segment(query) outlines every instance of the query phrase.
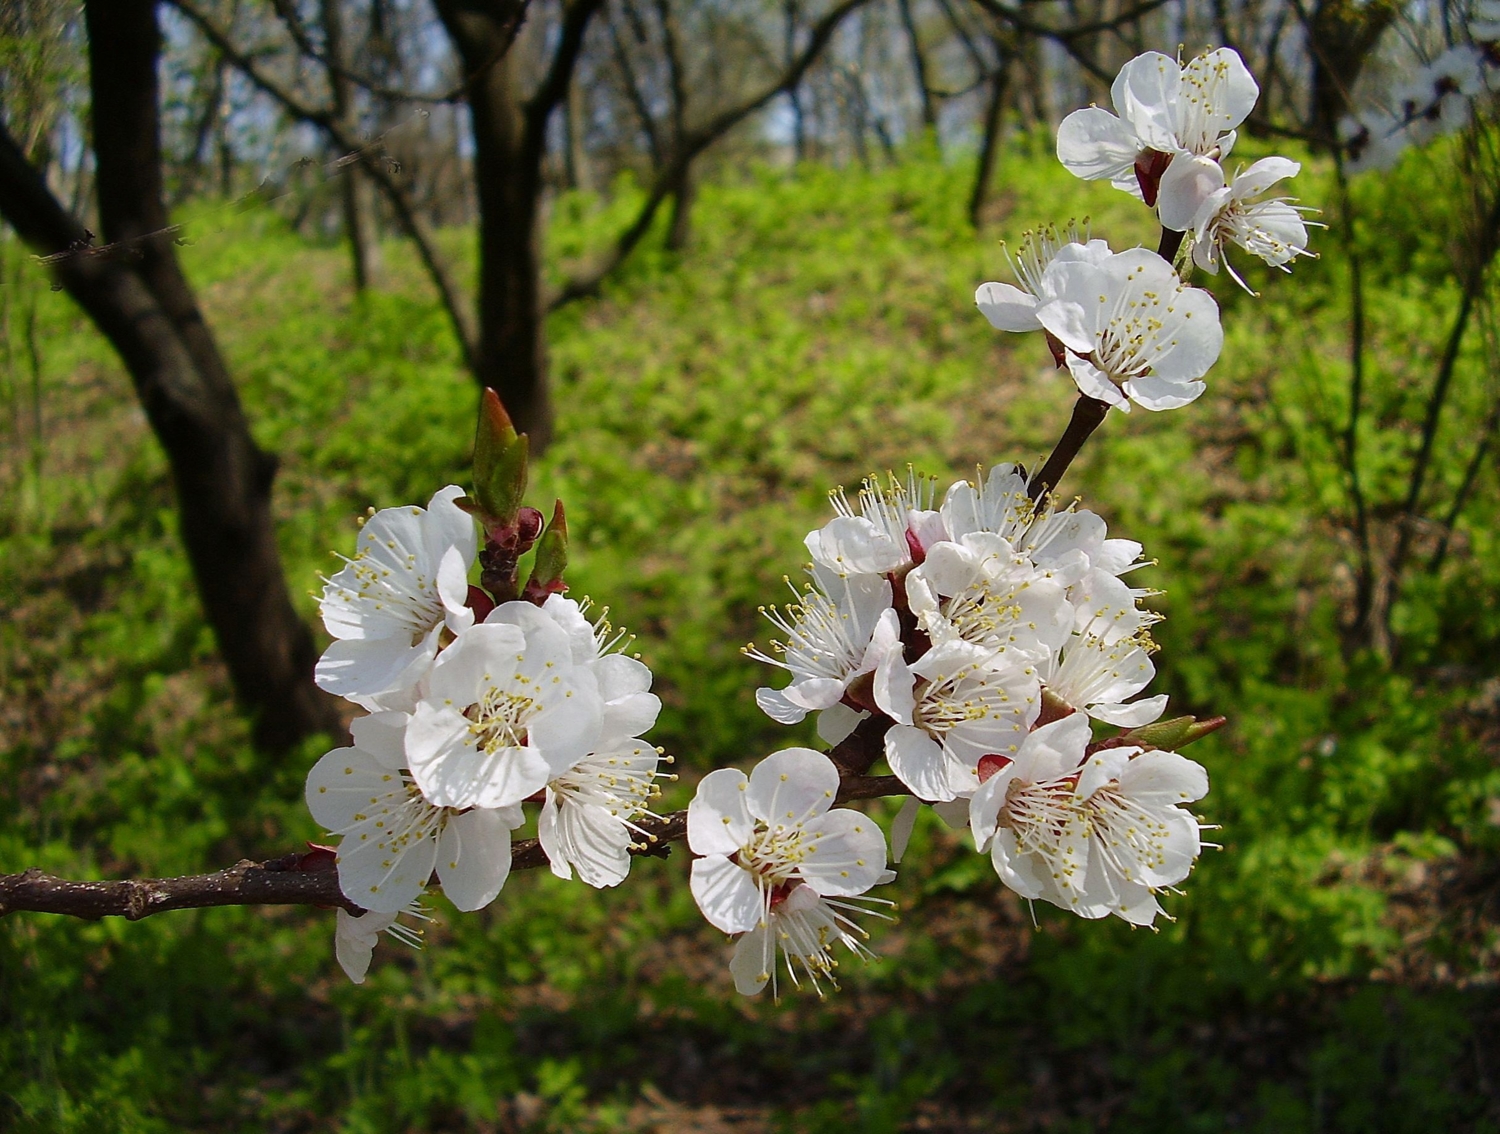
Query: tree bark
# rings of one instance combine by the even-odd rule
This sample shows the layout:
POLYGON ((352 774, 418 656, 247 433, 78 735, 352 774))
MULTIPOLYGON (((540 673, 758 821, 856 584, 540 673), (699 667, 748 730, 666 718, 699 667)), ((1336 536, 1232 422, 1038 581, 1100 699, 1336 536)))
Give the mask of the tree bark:
POLYGON ((547 119, 566 94, 589 21, 602 5, 602 0, 571 0, 564 8, 563 23, 546 78, 531 99, 523 99, 515 66, 508 49, 525 5, 509 0, 494 5, 478 0, 438 0, 437 10, 469 76, 465 94, 470 107, 474 145, 474 173, 479 205, 479 328, 475 374, 481 386, 496 389, 517 430, 529 434, 533 454, 544 449, 551 437, 553 413, 549 389, 539 234, 539 212, 547 119))
POLYGON ((1365 4, 1354 0, 1318 0, 1305 27, 1312 64, 1310 111, 1312 132, 1327 145, 1336 138, 1338 120, 1350 109, 1349 97, 1378 39, 1403 10, 1399 0, 1373 0, 1365 4))
MULTIPOLYGON (((380 269, 378 244, 375 238, 369 187, 357 162, 344 167, 340 188, 345 231, 351 252, 353 284, 356 293, 362 293, 373 285, 380 269)), ((328 70, 335 120, 345 135, 358 136, 358 121, 354 85, 346 73, 349 62, 343 25, 342 0, 322 0, 322 14, 328 59, 333 65, 328 70)))
POLYGON ((341 730, 334 701, 311 682, 316 651, 311 634, 290 603, 274 536, 269 499, 277 462, 254 443, 226 368, 174 254, 162 189, 156 67, 160 41, 153 0, 88 0, 84 12, 89 36, 94 137, 101 227, 114 248, 85 252, 91 236, 62 208, 9 134, 0 129, 0 212, 30 246, 47 255, 75 249, 56 263, 57 279, 119 351, 147 417, 171 464, 183 537, 207 620, 214 631, 240 703, 254 720, 254 739, 263 749, 282 753, 313 733, 341 730))
MULTIPOLYGON (((970 196, 968 214, 971 224, 976 230, 981 227, 994 175, 995 166, 1001 146, 1004 105, 1008 89, 1009 67, 1002 62, 996 68, 989 81, 990 90, 986 109, 981 146, 976 165, 975 179, 970 196)), ((996 46, 1004 58, 1003 49, 997 42, 996 46)))

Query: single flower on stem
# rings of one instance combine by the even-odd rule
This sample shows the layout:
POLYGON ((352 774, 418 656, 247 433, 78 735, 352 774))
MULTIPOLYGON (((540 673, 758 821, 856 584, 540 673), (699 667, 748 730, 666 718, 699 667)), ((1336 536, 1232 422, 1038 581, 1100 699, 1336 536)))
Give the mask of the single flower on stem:
POLYGON ((568 880, 575 870, 582 881, 598 889, 618 885, 629 874, 631 845, 638 834, 644 836, 635 821, 650 814, 650 802, 661 793, 654 783, 662 757, 658 751, 638 738, 627 738, 603 746, 548 783, 538 823, 538 837, 555 875, 568 880))
POLYGON ((1197 398, 1206 387, 1200 379, 1218 359, 1223 340, 1217 304, 1205 290, 1183 286, 1170 264, 1153 252, 1138 248, 1111 256, 1101 264, 1055 261, 1047 270, 1054 299, 1037 310, 1041 324, 1068 348, 1067 366, 1082 394, 1128 412, 1131 401, 1153 411, 1182 407, 1197 398))
POLYGON ((475 559, 477 541, 473 518, 454 504, 464 491, 452 484, 435 493, 426 509, 414 506, 383 509, 364 522, 354 559, 325 583, 320 607, 326 630, 336 639, 318 661, 314 678, 320 687, 372 711, 412 709, 417 685, 431 667, 444 632, 455 636, 474 623, 474 612, 467 607, 468 572, 475 559))
POLYGON ((898 571, 920 561, 929 545, 947 537, 938 513, 931 508, 934 492, 933 481, 910 470, 904 483, 892 473, 884 484, 876 476, 866 477, 857 495, 857 508, 849 502, 842 488, 829 494, 838 516, 807 536, 805 543, 815 562, 837 575, 882 574, 898 571))
POLYGON ((1226 185, 1223 168, 1215 161, 1195 159, 1174 163, 1162 180, 1159 214, 1164 226, 1191 234, 1193 262, 1205 271, 1217 274, 1221 261, 1237 284, 1254 294, 1223 254, 1226 244, 1234 243, 1271 266, 1290 272, 1290 262, 1307 251, 1307 224, 1300 209, 1283 197, 1256 200, 1275 183, 1298 173, 1301 165, 1280 156, 1260 160, 1238 174, 1226 185))
POLYGON ((416 900, 436 869, 446 895, 460 911, 482 908, 494 900, 507 880, 511 864, 511 831, 523 822, 519 804, 495 809, 473 808, 462 810, 432 805, 403 768, 405 714, 387 712, 357 719, 352 726, 355 745, 326 753, 310 770, 306 784, 306 801, 315 820, 340 840, 336 860, 341 891, 353 902, 377 913, 397 913, 416 900))
POLYGON ((921 800, 944 801, 971 794, 979 785, 979 760, 988 753, 1014 753, 1042 708, 1037 668, 1030 663, 1006 664, 993 651, 960 639, 937 645, 908 666, 899 654, 890 655, 875 674, 874 693, 879 707, 895 722, 885 734, 883 751, 894 775, 921 800))
POLYGON ((854 678, 874 670, 887 653, 901 648, 898 620, 892 605, 892 584, 884 575, 841 575, 817 563, 808 568, 811 579, 795 604, 784 609, 762 608, 762 612, 786 638, 771 643, 771 655, 752 646, 743 652, 755 660, 787 670, 794 680, 784 689, 764 687, 757 691, 756 702, 766 714, 782 724, 798 724, 809 711, 825 710, 839 703, 854 678))
POLYGON ((1185 879, 1201 850, 1199 821, 1182 807, 1201 798, 1209 788, 1203 767, 1173 752, 1122 747, 1086 752, 1091 737, 1088 716, 1074 713, 1032 732, 1014 758, 989 757, 981 771, 986 780, 970 800, 970 825, 980 852, 988 850, 1001 881, 1024 898, 1043 899, 1088 919, 1114 915, 1137 925, 1150 925, 1162 910, 1154 895, 1185 879))
POLYGON ((839 940, 862 957, 870 955, 859 943, 865 935, 851 920, 850 914, 870 912, 851 900, 887 878, 885 837, 875 822, 857 811, 831 808, 839 786, 839 772, 826 756, 806 748, 790 748, 769 755, 747 777, 736 769, 719 769, 704 777, 688 810, 687 835, 690 848, 700 856, 692 864, 691 890, 707 921, 728 934, 744 933, 731 966, 738 991, 754 995, 774 978, 776 949, 783 951, 790 980, 799 985, 798 966, 821 994, 820 979, 831 978, 836 964, 829 947, 839 940))
POLYGON ((1233 49, 1221 48, 1193 58, 1185 67, 1160 52, 1147 52, 1125 63, 1110 90, 1117 115, 1094 106, 1070 113, 1059 126, 1056 153, 1064 166, 1084 180, 1103 179, 1145 201, 1148 206, 1156 205, 1160 179, 1174 161, 1195 155, 1222 161, 1235 145, 1237 127, 1246 119, 1258 99, 1259 89, 1239 55, 1233 49))

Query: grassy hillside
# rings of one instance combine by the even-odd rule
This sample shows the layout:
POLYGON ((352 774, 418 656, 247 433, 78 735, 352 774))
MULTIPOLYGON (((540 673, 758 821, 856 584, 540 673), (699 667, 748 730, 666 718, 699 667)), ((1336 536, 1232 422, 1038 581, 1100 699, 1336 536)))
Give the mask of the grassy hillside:
MULTIPOLYGON (((421 954, 382 945, 367 986, 349 987, 332 960, 332 913, 225 909, 90 925, 23 914, 0 921, 0 1117, 29 1130, 823 1130, 1408 1131, 1497 1129, 1494 892, 1500 816, 1496 477, 1487 465, 1441 570, 1420 577, 1393 616, 1407 643, 1399 670, 1340 642, 1352 564, 1346 485, 1333 460, 1347 410, 1347 261, 1322 239, 1325 256, 1285 277, 1254 273, 1257 301, 1216 280, 1228 341, 1205 398, 1179 413, 1114 415, 1064 484, 1159 561, 1136 579, 1162 590, 1158 684, 1179 712, 1227 714, 1233 727, 1193 748, 1214 782, 1202 811, 1223 828, 1159 934, 1030 911, 1001 888, 987 862, 937 824, 920 826, 896 891, 902 923, 876 936, 879 964, 845 971, 837 997, 747 1001, 732 993, 724 941, 698 916, 686 889, 686 855, 640 862, 619 891, 597 893, 530 871, 482 915, 442 914, 421 954)), ((995 226, 977 238, 962 220, 968 170, 917 156, 892 169, 765 171, 703 190, 687 255, 643 254, 598 302, 570 307, 552 322, 560 438, 535 473, 535 504, 563 497, 575 541, 573 581, 634 632, 666 706, 654 738, 679 758, 678 803, 702 772, 812 737, 768 722, 752 702, 767 673, 739 655, 824 512, 827 488, 908 463, 950 479, 985 463, 1038 460, 1062 429, 1074 397, 1036 337, 999 337, 972 308, 973 287, 1006 271, 997 236, 1076 215, 1119 248, 1155 236, 1124 195, 1075 181, 1024 138, 1007 151, 995 226)), ((284 852, 317 833, 299 800, 317 748, 271 768, 250 753, 179 552, 166 468, 111 353, 63 297, 6 245, 9 432, 0 474, 0 867, 110 876, 188 872, 284 852)), ((343 251, 299 240, 272 213, 233 216, 204 204, 182 255, 241 386, 259 440, 283 458, 277 502, 288 572, 299 595, 315 589, 366 507, 416 501, 463 475, 475 395, 409 254, 391 245, 387 288, 352 302, 343 251)), ((1456 293, 1447 254, 1460 229, 1438 156, 1417 155, 1392 178, 1357 184, 1372 340, 1363 470, 1377 522, 1393 514, 1456 293)), ((1474 333, 1440 434, 1438 484, 1458 484, 1495 388, 1474 333)), ((628 186, 612 201, 559 202, 551 249, 558 262, 604 239, 631 203, 628 186)), ((1332 201, 1332 179, 1311 171, 1297 189, 1310 204, 1332 201)))

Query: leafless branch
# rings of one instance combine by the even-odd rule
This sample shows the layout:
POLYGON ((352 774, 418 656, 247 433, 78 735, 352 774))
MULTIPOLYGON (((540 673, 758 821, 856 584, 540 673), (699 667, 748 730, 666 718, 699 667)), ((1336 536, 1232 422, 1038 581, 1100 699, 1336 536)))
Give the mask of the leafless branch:
POLYGON ((815 24, 805 47, 775 82, 736 106, 720 113, 698 128, 687 132, 668 162, 660 168, 635 219, 624 229, 607 252, 597 261, 571 278, 548 301, 547 310, 556 310, 574 301, 596 294, 605 279, 619 267, 649 230, 660 206, 671 194, 692 161, 723 135, 778 96, 794 89, 830 40, 844 18, 863 5, 868 0, 842 0, 815 24))
POLYGON ((453 326, 467 366, 474 370, 478 340, 458 289, 431 236, 412 199, 371 145, 359 143, 340 126, 331 109, 310 107, 262 71, 253 58, 238 49, 227 35, 188 0, 169 0, 235 68, 297 120, 311 124, 322 130, 338 148, 357 155, 362 166, 387 198, 403 231, 413 242, 453 326))

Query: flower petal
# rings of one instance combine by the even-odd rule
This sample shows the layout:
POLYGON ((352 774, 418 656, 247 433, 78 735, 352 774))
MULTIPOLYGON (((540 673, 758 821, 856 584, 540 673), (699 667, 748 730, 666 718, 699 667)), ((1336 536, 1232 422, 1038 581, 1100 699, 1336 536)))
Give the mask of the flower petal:
POLYGON ((720 853, 693 860, 690 877, 690 889, 701 911, 710 924, 727 933, 747 932, 761 925, 765 910, 764 897, 749 873, 720 853))
POLYGON ((438 841, 437 871, 446 895, 460 911, 477 910, 488 905, 498 896, 510 872, 512 857, 510 832, 519 820, 518 808, 487 809, 477 808, 461 814, 450 816, 438 841))
POLYGON ((885 838, 876 822, 862 813, 840 808, 807 823, 806 831, 815 841, 806 847, 800 867, 800 875, 817 893, 827 896, 850 896, 863 893, 876 883, 885 870, 887 858, 885 838))
POLYGON ((750 773, 747 800, 749 812, 772 827, 794 825, 823 814, 832 806, 839 786, 838 771, 828 757, 811 749, 795 747, 775 752, 759 763, 750 773))
POLYGON ((711 772, 702 779, 689 806, 687 823, 689 847, 697 854, 731 854, 741 849, 748 841, 754 828, 754 822, 747 805, 749 782, 744 773, 736 769, 724 768, 711 772))
POLYGON ((1010 284, 995 282, 987 282, 980 285, 975 294, 975 301, 979 310, 995 329, 1011 332, 1022 332, 1040 329, 1041 325, 1036 317, 1037 301, 1036 297, 1010 284))

